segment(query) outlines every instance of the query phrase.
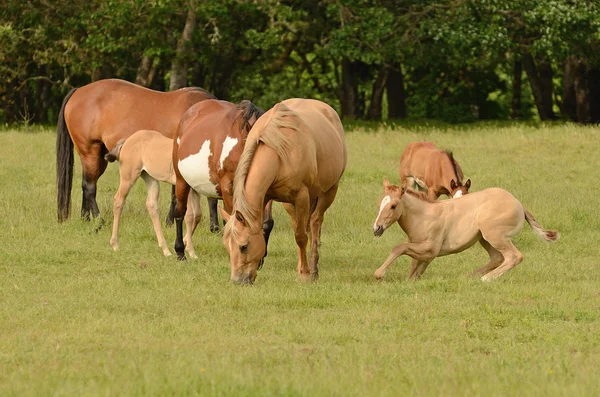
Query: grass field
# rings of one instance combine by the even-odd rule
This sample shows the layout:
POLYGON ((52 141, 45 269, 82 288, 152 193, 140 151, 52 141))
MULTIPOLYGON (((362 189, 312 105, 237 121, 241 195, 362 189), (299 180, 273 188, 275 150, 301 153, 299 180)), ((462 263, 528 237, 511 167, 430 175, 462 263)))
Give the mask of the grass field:
MULTIPOLYGON (((252 288, 230 284, 227 253, 219 237, 209 233, 207 216, 193 238, 199 258, 182 263, 162 256, 144 205, 145 187, 140 181, 129 197, 121 225, 119 253, 109 248, 113 196, 118 185, 118 167, 111 164, 98 185, 98 202, 107 225, 96 235, 95 224, 78 220, 81 200, 79 159, 75 171, 72 220, 62 225, 56 222, 55 159, 55 132, 48 130, 0 131, 0 395, 65 396, 110 395, 145 396, 187 395, 396 396, 600 396, 600 212, 598 208, 598 180, 600 168, 600 128, 569 125, 477 125, 464 127, 418 126, 348 131, 349 162, 336 201, 327 213, 323 230, 319 282, 306 284, 296 280, 296 250, 288 216, 279 204, 275 205, 275 224, 267 261, 252 288), (383 283, 374 282, 373 273, 383 262, 392 246, 406 238, 397 225, 375 240, 371 230, 384 175, 397 184, 399 155, 408 142, 426 139, 435 141, 440 147, 453 149, 474 191, 498 185, 512 192, 544 227, 561 231, 561 241, 550 245, 537 238, 527 224, 514 242, 524 255, 523 263, 494 283, 484 283, 466 274, 487 262, 487 253, 477 245, 461 254, 435 259, 419 282, 406 281, 410 259, 402 256, 390 269, 383 283)), ((171 189, 164 185, 161 210, 165 214, 171 189)), ((174 229, 164 229, 171 247, 174 240, 174 229)))

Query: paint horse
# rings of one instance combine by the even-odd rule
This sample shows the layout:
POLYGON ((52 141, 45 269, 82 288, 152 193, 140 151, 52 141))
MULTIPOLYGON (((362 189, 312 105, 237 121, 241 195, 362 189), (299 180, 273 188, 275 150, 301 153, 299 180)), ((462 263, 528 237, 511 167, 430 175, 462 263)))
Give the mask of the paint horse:
POLYGON ((401 184, 406 187, 419 188, 426 190, 429 198, 436 200, 442 193, 452 198, 456 198, 468 193, 471 183, 470 178, 463 184, 463 174, 460 166, 453 156, 452 152, 445 151, 438 149, 432 142, 415 142, 407 145, 401 156, 399 169, 401 184))
MULTIPOLYGON (((57 155, 57 187, 58 219, 61 223, 69 218, 70 213, 74 158, 73 153, 73 144, 79 154, 82 166, 82 188, 83 194, 81 214, 82 218, 97 217, 99 213, 96 197, 96 183, 107 167, 104 155, 119 142, 139 130, 145 129, 158 131, 167 137, 173 137, 184 112, 194 104, 215 97, 201 88, 185 88, 171 92, 162 92, 151 90, 119 79, 106 79, 97 81, 82 87, 71 90, 65 97, 58 117, 56 149, 57 155)), ((216 201, 211 206, 211 230, 218 229, 216 201)))
POLYGON ((298 249, 298 273, 301 279, 317 279, 321 228, 325 212, 334 201, 340 179, 346 167, 347 155, 343 128, 338 115, 330 106, 317 100, 301 99, 290 99, 277 104, 258 120, 250 132, 234 180, 233 212, 231 216, 220 208, 221 215, 227 220, 223 240, 230 256, 231 278, 236 283, 254 283, 258 268, 266 249, 260 226, 264 204, 270 200, 281 201, 291 217, 298 249), (306 253, 309 226, 311 237, 311 252, 308 262, 306 253))
MULTIPOLYGON (((114 218, 112 234, 110 244, 115 251, 119 249, 118 232, 122 210, 129 192, 141 175, 146 185, 147 191, 146 207, 150 215, 159 245, 166 257, 171 255, 162 230, 158 214, 158 201, 160 189, 160 182, 166 182, 175 185, 176 179, 172 162, 172 150, 173 140, 156 131, 148 130, 140 130, 125 140, 118 142, 115 146, 105 157, 107 161, 112 162, 119 159, 120 184, 114 199, 114 218)), ((192 191, 188 197, 188 210, 185 217, 186 233, 184 240, 186 250, 192 258, 197 258, 192 243, 192 235, 201 219, 201 211, 199 196, 192 191)))
POLYGON ((523 256, 512 243, 512 239, 522 230, 525 220, 529 223, 536 234, 546 241, 555 241, 560 237, 557 231, 543 229, 517 199, 507 191, 499 188, 492 188, 469 194, 458 200, 433 201, 423 193, 392 185, 385 179, 383 183, 384 194, 379 203, 379 212, 373 226, 374 236, 380 236, 397 221, 407 235, 409 242, 395 246, 385 262, 375 273, 376 279, 382 279, 388 267, 401 255, 409 255, 412 259, 409 279, 416 279, 420 277, 434 258, 460 252, 479 242, 488 253, 490 258, 489 263, 473 272, 474 275, 482 275, 482 281, 492 281, 522 262, 523 256))
MULTIPOLYGON (((176 207, 175 216, 177 232, 175 247, 179 260, 185 260, 184 248, 185 244, 182 237, 182 219, 187 209, 186 205, 189 192, 193 191, 211 198, 222 198, 225 208, 231 212, 233 200, 233 180, 248 132, 264 111, 249 101, 243 101, 238 105, 218 100, 206 100, 191 107, 183 116, 173 144, 172 158, 176 177, 176 207)), ((268 206, 264 224, 265 237, 267 241, 273 226, 270 204, 268 206)))

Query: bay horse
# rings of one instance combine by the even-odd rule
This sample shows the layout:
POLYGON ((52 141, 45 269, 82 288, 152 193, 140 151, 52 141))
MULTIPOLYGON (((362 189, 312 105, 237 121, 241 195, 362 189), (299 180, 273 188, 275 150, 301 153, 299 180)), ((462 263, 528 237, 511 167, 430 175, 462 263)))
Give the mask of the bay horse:
MULTIPOLYGON (((82 218, 89 220, 90 216, 97 217, 99 213, 96 197, 96 183, 107 167, 104 155, 120 141, 143 129, 158 131, 168 137, 173 137, 184 112, 194 104, 209 99, 216 99, 213 95, 200 88, 185 88, 170 92, 158 92, 120 79, 108 79, 97 81, 79 88, 72 89, 64 98, 58 118, 56 147, 57 159, 57 213, 59 223, 69 219, 70 213, 74 158, 73 145, 79 154, 82 166, 82 189, 83 193, 81 213, 82 218)), ((211 204, 211 230, 218 230, 216 200, 211 204)))
MULTIPOLYGON (((185 244, 182 237, 182 219, 187 209, 187 198, 190 191, 212 198, 222 198, 225 207, 228 211, 232 211, 234 175, 250 129, 262 115, 264 111, 249 101, 243 101, 237 105, 226 101, 216 100, 206 100, 191 106, 182 118, 172 145, 172 158, 176 181, 176 208, 175 215, 177 234, 175 248, 179 260, 185 260, 184 248, 185 244)), ((273 227, 270 204, 268 205, 263 227, 266 242, 273 227)))
MULTIPOLYGON (((151 217, 158 243, 165 256, 171 255, 162 230, 158 214, 158 201, 160 189, 160 182, 166 182, 175 185, 176 179, 172 162, 172 150, 173 140, 156 131, 148 130, 141 130, 136 132, 128 138, 119 142, 104 156, 109 163, 119 159, 120 184, 114 199, 114 220, 110 245, 116 252, 119 248, 118 231, 122 210, 129 192, 141 175, 146 185, 147 191, 146 207, 151 217)), ((192 238, 193 233, 201 219, 201 211, 199 196, 192 191, 188 197, 188 210, 185 217, 186 229, 186 235, 184 239, 185 249, 192 258, 197 258, 193 247, 192 238)))
POLYGON ((375 272, 375 279, 383 279, 388 267, 401 255, 409 255, 412 259, 409 279, 416 279, 420 277, 434 258, 460 252, 479 242, 488 253, 490 258, 489 263, 474 271, 472 275, 482 275, 482 281, 492 281, 522 262, 523 256, 512 243, 512 239, 522 230, 525 220, 529 223, 536 234, 546 241, 552 242, 558 240, 560 234, 556 231, 543 229, 534 218, 512 194, 502 188, 491 188, 469 194, 459 199, 439 201, 432 200, 423 193, 393 185, 383 179, 384 195, 379 201, 379 212, 373 226, 373 231, 376 237, 380 236, 396 221, 408 237, 409 242, 395 246, 383 265, 375 272))
POLYGON ((346 167, 347 155, 343 126, 337 113, 327 104, 313 99, 289 99, 277 104, 258 120, 250 132, 234 178, 233 211, 228 213, 219 207, 221 214, 226 221, 223 240, 230 257, 231 279, 237 283, 254 283, 258 268, 266 249, 260 225, 263 215, 264 204, 270 200, 281 201, 291 217, 298 251, 298 275, 303 280, 318 279, 318 269, 320 236, 324 213, 334 201, 340 179, 346 167), (311 246, 310 260, 307 261, 308 230, 310 226, 311 246))
POLYGON ((419 188, 426 190, 429 198, 436 200, 440 195, 444 194, 451 198, 456 198, 468 193, 471 183, 470 178, 463 184, 463 173, 461 168, 457 161, 453 158, 453 153, 439 149, 431 142, 415 142, 406 146, 401 156, 399 171, 401 184, 414 189, 419 188))

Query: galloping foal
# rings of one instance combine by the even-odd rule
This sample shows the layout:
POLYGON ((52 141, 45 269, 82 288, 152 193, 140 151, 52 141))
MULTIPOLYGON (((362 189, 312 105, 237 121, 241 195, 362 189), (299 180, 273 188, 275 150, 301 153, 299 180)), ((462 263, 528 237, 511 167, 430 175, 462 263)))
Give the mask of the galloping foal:
MULTIPOLYGON (((125 140, 118 142, 110 152, 104 156, 109 163, 119 159, 120 183, 119 188, 114 198, 114 218, 112 234, 110 244, 115 251, 119 249, 118 238, 118 231, 121 214, 127 195, 137 180, 141 176, 146 183, 147 193, 146 207, 150 215, 159 245, 166 257, 171 255, 163 233, 158 215, 158 201, 161 181, 175 185, 176 179, 172 163, 172 152, 173 140, 156 131, 148 130, 140 130, 125 140)), ((190 209, 185 215, 186 233, 184 240, 186 250, 192 258, 197 258, 192 243, 192 235, 201 218, 201 209, 198 196, 195 192, 191 192, 188 198, 188 205, 190 209)))
POLYGON ((473 272, 474 275, 482 274, 482 281, 494 280, 523 261, 523 256, 512 243, 511 239, 521 231, 526 220, 537 234, 546 241, 555 241, 560 237, 557 231, 543 229, 517 199, 507 191, 499 188, 492 188, 469 194, 458 200, 433 201, 423 193, 391 185, 386 178, 383 183, 384 195, 379 202, 379 212, 373 226, 375 236, 380 236, 396 221, 407 235, 410 242, 395 246, 385 262, 375 273, 376 279, 382 279, 388 267, 400 256, 405 254, 413 258, 409 278, 415 279, 420 277, 434 258, 463 251, 479 241, 490 257, 489 263, 473 272))
POLYGON ((442 193, 452 198, 460 197, 468 193, 471 183, 470 178, 463 184, 463 174, 460 166, 453 156, 452 152, 445 151, 438 149, 432 142, 415 142, 406 146, 401 156, 399 172, 402 185, 411 188, 419 187, 427 191, 428 197, 433 200, 437 199, 442 193))

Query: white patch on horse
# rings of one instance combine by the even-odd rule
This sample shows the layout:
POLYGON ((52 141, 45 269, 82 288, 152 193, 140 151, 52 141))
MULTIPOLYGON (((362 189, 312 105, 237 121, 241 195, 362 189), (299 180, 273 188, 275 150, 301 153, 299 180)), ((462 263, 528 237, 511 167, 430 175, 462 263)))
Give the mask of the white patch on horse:
POLYGON ((187 183, 197 192, 208 197, 218 198, 218 196, 215 183, 214 185, 210 180, 210 167, 209 160, 212 155, 210 148, 210 140, 206 140, 202 145, 200 151, 196 154, 191 155, 182 160, 178 160, 179 171, 187 183))
POLYGON ((179 144, 180 146, 180 137, 178 137, 176 141, 178 146, 179 144))
POLYGON ((219 163, 220 168, 218 169, 223 169, 224 163, 224 162, 230 153, 233 148, 237 145, 238 141, 238 139, 227 136, 223 144, 219 163))
POLYGON ((374 225, 374 228, 376 228, 376 226, 379 220, 379 218, 382 212, 386 205, 387 205, 390 203, 391 199, 389 195, 388 195, 383 198, 381 203, 379 212, 374 225))
POLYGON ((453 196, 453 198, 458 198, 463 196, 463 192, 460 190, 458 190, 453 196))

